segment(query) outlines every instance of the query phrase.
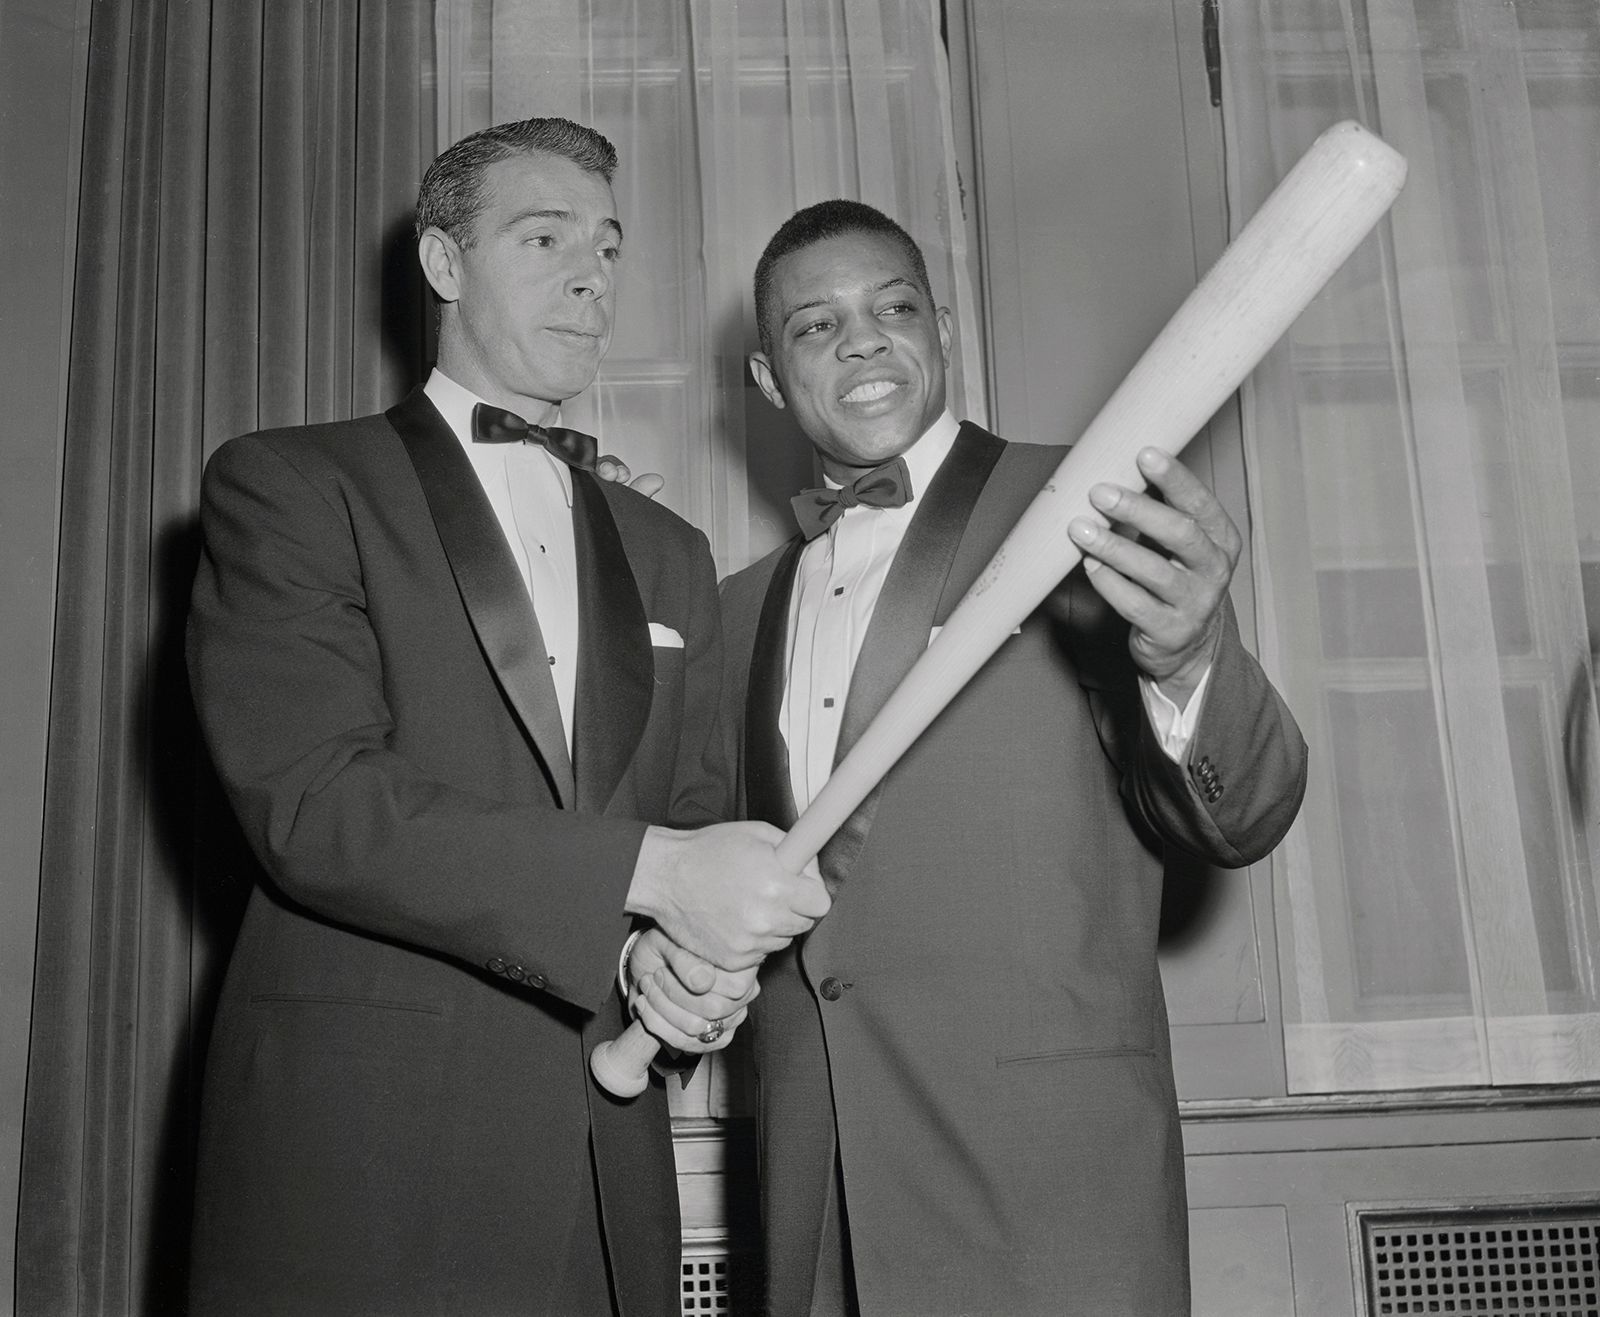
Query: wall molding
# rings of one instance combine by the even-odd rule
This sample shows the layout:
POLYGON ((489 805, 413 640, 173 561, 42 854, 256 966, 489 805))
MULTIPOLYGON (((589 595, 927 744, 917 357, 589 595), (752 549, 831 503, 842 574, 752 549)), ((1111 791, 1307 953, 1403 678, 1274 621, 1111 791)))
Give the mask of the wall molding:
POLYGON ((1259 1098, 1179 1100, 1180 1117, 1185 1125, 1240 1120, 1324 1119, 1330 1117, 1407 1115, 1581 1107, 1600 1107, 1600 1083, 1528 1087, 1404 1090, 1381 1093, 1314 1094, 1259 1098))

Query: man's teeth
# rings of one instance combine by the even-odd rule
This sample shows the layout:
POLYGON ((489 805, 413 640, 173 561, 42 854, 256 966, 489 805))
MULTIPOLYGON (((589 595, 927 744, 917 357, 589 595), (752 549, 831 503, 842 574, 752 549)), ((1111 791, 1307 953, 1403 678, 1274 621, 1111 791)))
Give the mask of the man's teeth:
POLYGON ((841 401, 848 403, 873 401, 886 396, 895 390, 899 385, 887 380, 869 382, 858 385, 843 396, 841 401))

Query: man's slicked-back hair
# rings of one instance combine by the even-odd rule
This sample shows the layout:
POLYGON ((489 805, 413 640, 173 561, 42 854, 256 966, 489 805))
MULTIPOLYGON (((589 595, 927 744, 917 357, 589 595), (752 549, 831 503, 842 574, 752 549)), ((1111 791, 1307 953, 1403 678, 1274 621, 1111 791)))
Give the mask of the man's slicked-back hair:
POLYGON ((618 163, 613 143, 597 131, 565 119, 549 117, 502 123, 467 135, 439 154, 427 169, 419 191, 414 229, 418 239, 428 227, 437 227, 464 249, 473 245, 475 221, 485 206, 484 171, 492 163, 522 154, 543 153, 559 156, 611 183, 618 163))
POLYGON ((786 256, 824 240, 853 233, 880 234, 899 243, 911 265, 918 284, 929 297, 933 295, 924 257, 917 243, 903 227, 882 212, 864 203, 846 199, 834 199, 817 203, 802 209, 785 221, 768 243, 756 266, 754 288, 757 323, 762 351, 770 356, 774 336, 770 316, 776 311, 772 304, 774 271, 778 262, 786 256))

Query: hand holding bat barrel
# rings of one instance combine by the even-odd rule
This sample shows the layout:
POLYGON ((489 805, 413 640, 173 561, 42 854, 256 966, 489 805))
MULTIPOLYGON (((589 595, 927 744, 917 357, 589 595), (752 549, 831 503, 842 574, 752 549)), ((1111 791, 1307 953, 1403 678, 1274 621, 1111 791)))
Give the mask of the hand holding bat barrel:
MULTIPOLYGON (((1134 627, 1135 658, 1146 672, 1182 695, 1206 669, 1207 630, 1138 598, 1139 545, 1100 529, 1108 519, 1129 523, 1187 515, 1183 469, 1167 459, 1181 450, 1244 379, 1392 204, 1405 179, 1405 159, 1359 125, 1348 121, 1326 130, 1287 175, 1182 305, 1068 453, 939 632, 773 853, 779 866, 797 874, 1002 642, 1089 552, 1097 562, 1096 587, 1134 627), (1149 477, 1173 506, 1161 510, 1141 493, 1149 477)), ((657 1043, 637 1021, 617 1042, 596 1047, 590 1065, 602 1086, 623 1097, 642 1090, 657 1043)), ((1200 528, 1226 560, 1238 552, 1224 527, 1200 528)), ((1211 561, 1218 599, 1233 568, 1211 561)), ((1200 610, 1210 590, 1191 595, 1200 610)), ((1199 546, 1196 562, 1212 557, 1199 546)))

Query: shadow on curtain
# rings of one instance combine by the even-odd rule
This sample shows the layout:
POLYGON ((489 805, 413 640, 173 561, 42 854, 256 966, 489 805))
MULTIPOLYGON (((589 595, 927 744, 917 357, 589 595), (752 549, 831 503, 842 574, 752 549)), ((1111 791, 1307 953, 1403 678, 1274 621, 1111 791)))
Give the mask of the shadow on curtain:
POLYGON ((196 507, 204 458, 230 436, 260 427, 346 417, 387 407, 423 374, 432 326, 408 234, 417 181, 433 149, 431 3, 376 0, 237 0, 211 5, 103 0, 92 12, 72 335, 39 923, 22 1160, 16 1303, 21 1314, 182 1311, 196 1089, 211 1005, 250 880, 250 863, 197 741, 182 653, 183 626, 198 547, 196 507))

